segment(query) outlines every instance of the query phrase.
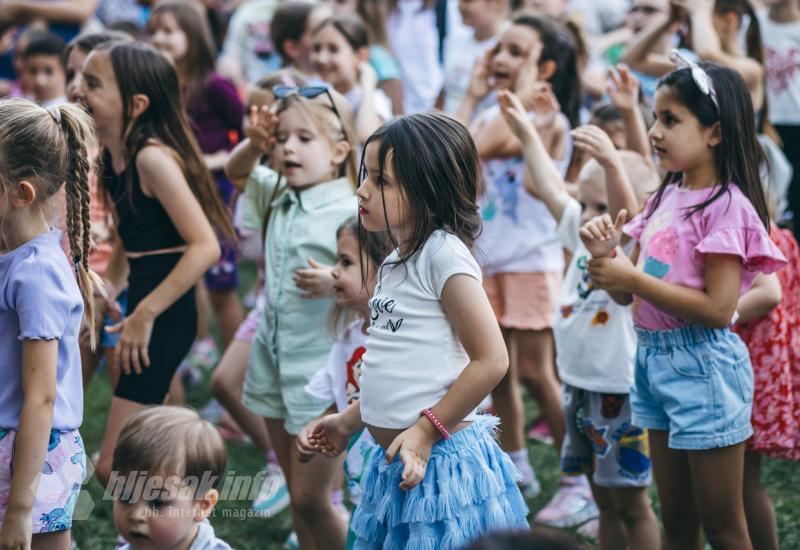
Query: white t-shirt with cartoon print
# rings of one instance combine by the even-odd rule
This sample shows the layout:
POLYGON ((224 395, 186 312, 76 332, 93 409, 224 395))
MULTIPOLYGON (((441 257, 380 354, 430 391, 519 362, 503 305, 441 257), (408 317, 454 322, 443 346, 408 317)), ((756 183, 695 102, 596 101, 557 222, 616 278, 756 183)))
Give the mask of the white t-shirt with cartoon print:
MULTIPOLYGON (((454 275, 465 274, 481 282, 481 270, 466 245, 457 236, 437 229, 428 238, 421 249, 401 263, 392 266, 400 258, 396 249, 384 261, 378 273, 378 284, 370 302, 371 326, 363 361, 361 379, 361 414, 364 422, 377 428, 406 429, 416 422, 422 410, 433 406, 441 400, 470 361, 442 307, 441 296, 446 283, 454 275)), ((464 420, 473 421, 477 413, 474 409, 464 420)))
MULTIPOLYGON (((359 381, 367 337, 362 330, 364 319, 359 319, 349 324, 344 330, 341 337, 332 348, 325 366, 316 373, 305 387, 305 391, 316 398, 329 401, 333 399, 339 412, 343 411, 351 404, 359 399, 360 391, 359 381)), ((377 444, 367 429, 363 429, 352 437, 348 445, 344 468, 349 497, 352 503, 357 506, 360 502, 362 493, 360 485, 365 466, 374 448, 377 444)))
POLYGON ((563 245, 572 255, 559 295, 554 332, 557 354, 557 366, 561 379, 571 386, 599 393, 629 394, 633 381, 633 371, 637 341, 630 307, 618 305, 605 291, 593 288, 586 268, 591 255, 579 238, 581 208, 579 202, 571 198, 565 208, 556 231, 563 245))

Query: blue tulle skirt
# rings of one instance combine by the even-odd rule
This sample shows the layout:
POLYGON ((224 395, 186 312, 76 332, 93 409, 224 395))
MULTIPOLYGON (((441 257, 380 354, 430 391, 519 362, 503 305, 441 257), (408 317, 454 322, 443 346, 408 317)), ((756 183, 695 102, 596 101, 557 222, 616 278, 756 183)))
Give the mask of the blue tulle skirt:
POLYGON ((495 417, 482 414, 468 427, 437 443, 433 448, 423 482, 407 492, 399 488, 404 464, 397 458, 387 465, 384 451, 380 446, 373 451, 362 479, 363 498, 351 521, 351 528, 357 537, 354 549, 372 548, 422 550, 458 548, 490 532, 530 528, 527 521, 528 508, 516 484, 519 474, 509 458, 500 448, 493 436, 500 421, 495 417))

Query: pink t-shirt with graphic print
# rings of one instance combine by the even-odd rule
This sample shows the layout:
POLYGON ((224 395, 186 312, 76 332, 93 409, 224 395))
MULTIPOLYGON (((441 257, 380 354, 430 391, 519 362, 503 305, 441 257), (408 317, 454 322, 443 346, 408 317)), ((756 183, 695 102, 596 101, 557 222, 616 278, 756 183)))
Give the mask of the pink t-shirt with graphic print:
MULTIPOLYGON (((729 191, 701 210, 686 217, 693 206, 700 204, 717 192, 719 187, 691 190, 672 184, 667 187, 655 212, 647 218, 654 196, 649 200, 643 211, 624 227, 624 232, 639 242, 640 248, 637 266, 648 274, 671 283, 699 290, 705 288, 705 254, 726 254, 739 256, 743 261, 740 295, 750 288, 757 274, 774 272, 786 263, 784 256, 770 239, 767 231, 750 202, 734 183, 729 186, 729 191)), ((682 328, 688 323, 663 311, 646 301, 635 296, 633 306, 634 324, 638 327, 651 330, 682 328)))

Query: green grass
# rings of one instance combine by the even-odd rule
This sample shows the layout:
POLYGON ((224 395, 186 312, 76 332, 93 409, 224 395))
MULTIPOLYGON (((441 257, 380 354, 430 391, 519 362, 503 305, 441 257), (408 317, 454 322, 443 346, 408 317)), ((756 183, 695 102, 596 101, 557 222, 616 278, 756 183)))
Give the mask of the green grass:
MULTIPOLYGON (((249 503, 240 501, 221 501, 212 520, 218 536, 237 549, 269 550, 281 548, 290 531, 290 517, 287 511, 274 518, 264 519, 249 516, 249 503)), ((763 464, 763 480, 776 508, 781 549, 790 550, 800 549, 800 467, 795 463, 766 459, 763 464)), ((86 482, 85 488, 96 504, 88 520, 76 521, 73 528, 74 539, 81 550, 109 549, 114 547, 116 536, 114 527, 111 501, 103 500, 103 489, 95 477, 86 482)), ((100 448, 112 391, 105 373, 101 373, 93 380, 86 394, 84 420, 81 430, 89 456, 100 448)), ((556 489, 558 472, 558 458, 552 446, 530 443, 529 448, 532 462, 542 485, 542 495, 528 503, 534 513, 545 505, 556 489)), ((263 459, 252 446, 244 444, 229 444, 228 474, 255 475, 263 466, 263 459)), ((201 408, 211 399, 207 384, 202 384, 187 396, 188 404, 197 409, 201 408)), ((246 265, 242 272, 245 289, 251 286, 254 279, 254 268, 246 265)), ((526 415, 530 421, 536 414, 535 405, 527 401, 526 415)), ((655 488, 650 487, 654 506, 658 513, 658 501, 655 488)))

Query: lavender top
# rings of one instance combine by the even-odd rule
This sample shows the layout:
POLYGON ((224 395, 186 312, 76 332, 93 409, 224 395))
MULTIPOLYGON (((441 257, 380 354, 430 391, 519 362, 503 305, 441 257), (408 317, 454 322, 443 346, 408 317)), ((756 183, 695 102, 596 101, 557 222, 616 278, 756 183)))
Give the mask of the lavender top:
POLYGON ((61 232, 56 229, 35 238, 6 254, 0 256, 0 358, 0 429, 17 429, 23 402, 22 375, 22 340, 58 340, 58 351, 56 397, 53 420, 53 429, 64 431, 78 428, 82 422, 83 405, 82 373, 78 338, 84 309, 83 302, 75 276, 60 245, 61 232))

